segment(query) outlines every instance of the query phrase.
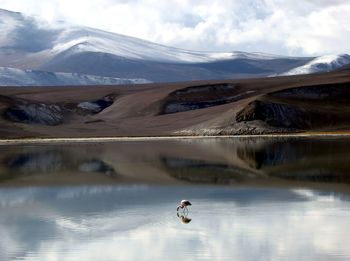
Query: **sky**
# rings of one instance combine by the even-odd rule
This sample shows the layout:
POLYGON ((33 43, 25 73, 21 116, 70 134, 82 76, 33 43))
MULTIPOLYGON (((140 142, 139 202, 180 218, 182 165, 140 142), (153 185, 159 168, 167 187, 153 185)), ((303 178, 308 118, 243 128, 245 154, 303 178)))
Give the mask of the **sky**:
POLYGON ((171 46, 187 49, 205 51, 240 51, 272 53, 285 55, 306 56, 330 54, 350 53, 350 0, 185 0, 47 0, 43 1, 33 0, 0 0, 0 8, 35 16, 42 20, 54 23, 61 20, 76 25, 82 25, 136 37, 171 46))

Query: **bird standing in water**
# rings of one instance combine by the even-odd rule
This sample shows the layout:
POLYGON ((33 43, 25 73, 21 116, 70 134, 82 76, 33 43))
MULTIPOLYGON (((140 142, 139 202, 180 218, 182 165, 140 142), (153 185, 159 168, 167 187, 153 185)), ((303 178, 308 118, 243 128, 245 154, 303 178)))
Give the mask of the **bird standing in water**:
POLYGON ((181 200, 180 204, 177 208, 177 211, 179 211, 179 207, 180 208, 184 210, 187 210, 188 213, 188 209, 187 206, 193 205, 187 200, 181 200))

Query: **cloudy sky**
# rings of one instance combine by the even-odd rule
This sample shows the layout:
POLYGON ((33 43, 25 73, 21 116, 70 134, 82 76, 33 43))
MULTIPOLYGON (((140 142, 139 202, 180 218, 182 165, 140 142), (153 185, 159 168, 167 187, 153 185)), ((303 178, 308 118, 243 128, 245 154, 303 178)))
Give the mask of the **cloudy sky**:
POLYGON ((350 53, 350 0, 309 0, 305 1, 287 0, 149 0, 49 0, 42 1, 32 0, 0 0, 0 8, 21 12, 30 15, 34 15, 42 19, 53 23, 59 20, 63 20, 73 24, 88 26, 114 32, 133 36, 168 45, 182 48, 207 51, 251 51, 290 55, 317 55, 335 53, 350 53))

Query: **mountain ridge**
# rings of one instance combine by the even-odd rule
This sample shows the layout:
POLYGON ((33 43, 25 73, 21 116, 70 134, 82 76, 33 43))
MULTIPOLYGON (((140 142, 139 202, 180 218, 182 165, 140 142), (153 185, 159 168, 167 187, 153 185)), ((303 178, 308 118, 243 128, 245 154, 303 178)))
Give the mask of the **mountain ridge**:
MULTIPOLYGON (((170 47, 133 37, 82 26, 74 26, 63 23, 56 26, 51 26, 32 17, 16 12, 1 10, 0 15, 0 29, 4 34, 0 39, 0 67, 10 67, 25 70, 27 69, 58 73, 67 73, 127 79, 141 78, 153 82, 170 82, 204 80, 250 78, 320 72, 338 69, 343 63, 338 64, 333 61, 327 61, 320 65, 316 71, 311 63, 321 57, 293 57, 260 53, 236 52, 205 52, 186 50, 180 48, 170 47)), ((336 60, 342 55, 338 55, 333 59, 336 60)))

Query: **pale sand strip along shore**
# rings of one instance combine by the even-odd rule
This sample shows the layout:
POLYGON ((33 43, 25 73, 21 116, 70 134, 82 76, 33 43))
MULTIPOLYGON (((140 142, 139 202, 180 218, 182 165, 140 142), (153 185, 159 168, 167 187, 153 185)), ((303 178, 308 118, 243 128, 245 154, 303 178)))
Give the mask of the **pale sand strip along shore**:
POLYGON ((288 138, 309 137, 311 138, 316 137, 320 138, 321 137, 350 137, 350 133, 305 133, 303 134, 274 134, 252 135, 229 135, 207 136, 151 136, 129 137, 102 137, 80 138, 35 138, 13 139, 0 139, 0 145, 7 145, 14 144, 18 145, 25 144, 38 144, 61 143, 86 143, 107 142, 130 141, 144 141, 165 140, 188 139, 207 139, 230 138, 288 138))

